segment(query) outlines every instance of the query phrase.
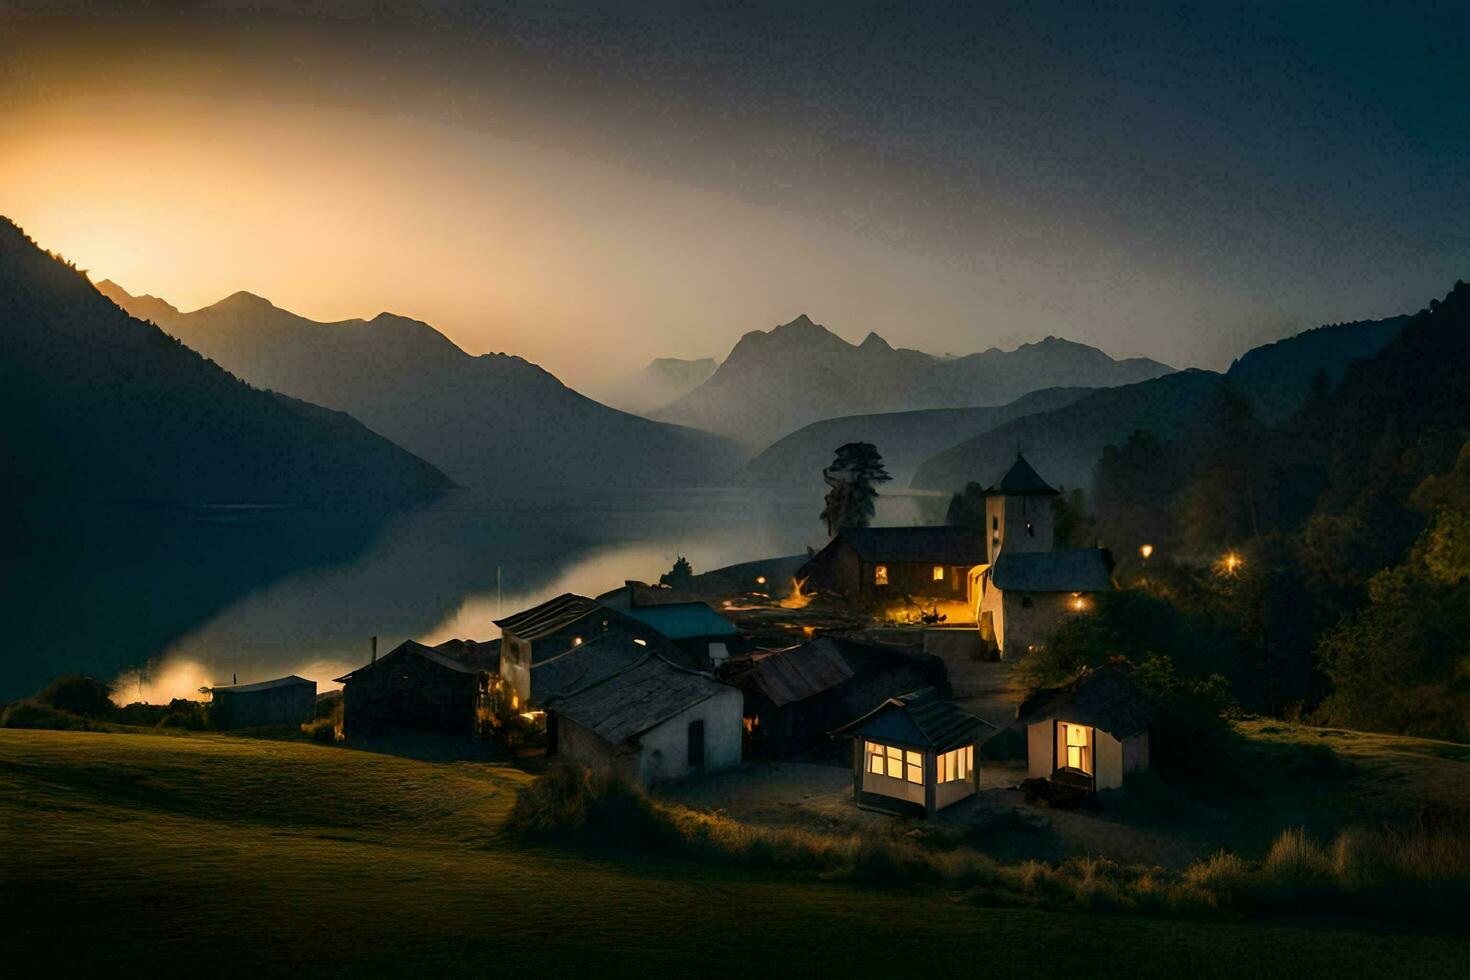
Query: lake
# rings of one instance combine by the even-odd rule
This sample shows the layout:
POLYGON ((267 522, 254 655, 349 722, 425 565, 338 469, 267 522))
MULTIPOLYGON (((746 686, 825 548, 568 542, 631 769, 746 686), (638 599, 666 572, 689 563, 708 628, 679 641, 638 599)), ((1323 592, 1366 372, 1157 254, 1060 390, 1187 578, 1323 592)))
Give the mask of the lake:
MULTIPOLYGON (((596 595, 631 578, 654 581, 683 554, 698 573, 735 562, 795 553, 824 544, 820 495, 756 493, 744 488, 648 493, 604 493, 508 500, 463 490, 414 511, 374 516, 263 508, 205 508, 186 511, 115 507, 70 514, 64 519, 20 528, 9 556, 0 610, 8 641, 0 658, 0 701, 33 693, 59 674, 78 671, 117 681, 121 701, 198 697, 199 688, 297 673, 330 690, 331 679, 367 661, 374 634, 383 654, 408 637, 432 644, 454 637, 486 640, 500 635, 492 620, 567 591, 596 595)), ((939 519, 943 501, 932 497, 892 495, 881 498, 876 523, 913 524, 939 519)))

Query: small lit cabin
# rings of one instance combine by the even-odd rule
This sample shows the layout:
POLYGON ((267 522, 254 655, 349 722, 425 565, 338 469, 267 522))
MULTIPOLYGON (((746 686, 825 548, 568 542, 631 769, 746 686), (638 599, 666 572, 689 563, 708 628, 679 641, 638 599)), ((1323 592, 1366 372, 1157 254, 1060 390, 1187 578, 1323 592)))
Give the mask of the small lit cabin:
POLYGON ((648 787, 706 772, 738 766, 742 760, 741 693, 703 673, 687 668, 648 651, 642 657, 611 674, 567 694, 551 698, 548 704, 548 752, 586 766, 597 775, 648 787))
POLYGON ((253 683, 211 688, 213 721, 219 729, 228 729, 301 723, 311 720, 315 712, 316 682, 295 675, 253 683))
POLYGON ((1088 792, 1121 787, 1127 774, 1150 767, 1150 732, 1156 715, 1151 699, 1129 678, 1126 666, 1110 665, 1090 670, 1062 687, 1043 690, 1026 699, 1018 709, 1018 723, 1026 726, 1029 776, 1070 785, 1088 792))
POLYGON ((833 733, 852 737, 854 796, 859 806, 898 814, 930 816, 976 794, 979 789, 978 759, 980 746, 997 732, 997 728, 928 689, 885 700, 875 709, 833 733))

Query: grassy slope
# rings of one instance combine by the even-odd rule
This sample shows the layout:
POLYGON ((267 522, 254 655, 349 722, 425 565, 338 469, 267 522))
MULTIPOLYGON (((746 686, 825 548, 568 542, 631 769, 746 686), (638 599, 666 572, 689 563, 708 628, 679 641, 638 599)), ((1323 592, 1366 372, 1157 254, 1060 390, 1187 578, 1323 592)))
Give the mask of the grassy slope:
POLYGON ((233 975, 285 969, 327 976, 530 970, 557 976, 594 965, 598 975, 761 975, 772 969, 854 976, 1014 970, 1037 976, 1067 969, 1148 975, 1260 972, 1264 975, 1446 975, 1465 962, 1466 944, 1444 938, 976 908, 937 891, 882 890, 724 871, 671 862, 605 861, 554 850, 523 850, 497 834, 523 776, 514 770, 468 763, 425 763, 314 745, 204 736, 184 737, 0 730, 0 857, 9 964, 41 962, 65 974, 190 968, 233 975))

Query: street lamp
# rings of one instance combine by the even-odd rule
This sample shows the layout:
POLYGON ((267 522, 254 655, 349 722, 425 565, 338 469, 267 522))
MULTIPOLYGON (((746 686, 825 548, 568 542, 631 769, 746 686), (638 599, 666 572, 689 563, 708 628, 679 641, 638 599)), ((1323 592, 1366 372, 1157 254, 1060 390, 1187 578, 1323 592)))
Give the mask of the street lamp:
POLYGON ((1151 557, 1154 549, 1152 544, 1145 543, 1139 548, 1139 552, 1143 560, 1145 561, 1151 557))

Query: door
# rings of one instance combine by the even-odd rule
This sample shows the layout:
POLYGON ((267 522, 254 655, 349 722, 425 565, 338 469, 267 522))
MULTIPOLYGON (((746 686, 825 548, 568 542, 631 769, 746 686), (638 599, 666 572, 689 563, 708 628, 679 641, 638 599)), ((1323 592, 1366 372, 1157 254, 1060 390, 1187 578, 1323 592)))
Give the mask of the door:
POLYGON ((689 768, 702 768, 705 763, 705 729, 703 720, 690 721, 688 728, 688 741, 687 756, 689 768))

